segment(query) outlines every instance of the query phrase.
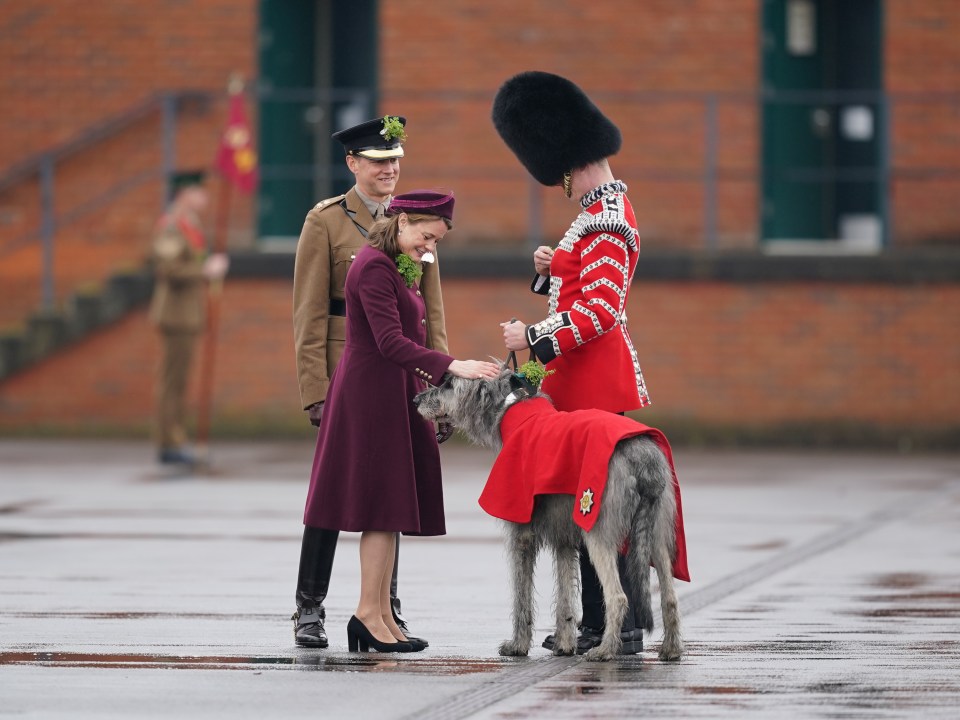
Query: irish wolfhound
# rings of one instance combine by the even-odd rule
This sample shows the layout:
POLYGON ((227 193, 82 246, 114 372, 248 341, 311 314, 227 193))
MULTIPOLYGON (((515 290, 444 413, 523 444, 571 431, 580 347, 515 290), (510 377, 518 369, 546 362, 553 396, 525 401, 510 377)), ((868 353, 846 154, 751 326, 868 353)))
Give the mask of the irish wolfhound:
POLYGON ((507 368, 496 380, 467 380, 449 376, 442 384, 419 393, 414 401, 420 414, 427 419, 447 419, 475 443, 501 451, 479 503, 490 513, 507 520, 507 547, 512 565, 513 591, 512 637, 498 648, 502 656, 528 655, 533 635, 533 575, 538 552, 546 544, 554 550, 556 581, 556 627, 554 655, 572 655, 576 648, 576 610, 578 603, 578 550, 582 538, 601 582, 605 607, 605 630, 600 644, 586 653, 587 660, 611 660, 620 650, 620 629, 629 605, 617 569, 618 552, 628 543, 628 589, 640 609, 643 628, 652 631, 653 623, 650 594, 650 565, 654 565, 659 577, 664 638, 659 653, 660 660, 679 660, 683 650, 678 603, 673 582, 673 563, 676 551, 675 524, 677 510, 672 466, 658 444, 646 434, 636 434, 617 441, 599 471, 602 480, 606 468, 605 487, 584 489, 583 479, 572 478, 571 489, 561 493, 549 490, 544 494, 534 492, 522 476, 532 466, 522 459, 504 457, 508 454, 538 453, 527 460, 534 464, 551 463, 570 469, 560 474, 583 475, 583 464, 565 457, 559 448, 560 438, 549 437, 539 448, 532 435, 538 427, 550 427, 553 434, 564 434, 563 428, 550 422, 582 424, 571 429, 575 446, 583 443, 593 427, 615 417, 622 433, 623 423, 632 423, 640 433, 651 429, 615 414, 586 410, 559 414, 546 397, 507 368), (535 408, 538 415, 522 425, 523 441, 505 446, 501 425, 508 412, 532 414, 535 408), (529 494, 527 511, 520 513, 490 511, 499 499, 529 494), (592 511, 592 528, 584 531, 584 518, 592 511), (502 479, 501 489, 490 488, 496 476, 502 479), (599 503, 592 509, 594 495, 599 503))

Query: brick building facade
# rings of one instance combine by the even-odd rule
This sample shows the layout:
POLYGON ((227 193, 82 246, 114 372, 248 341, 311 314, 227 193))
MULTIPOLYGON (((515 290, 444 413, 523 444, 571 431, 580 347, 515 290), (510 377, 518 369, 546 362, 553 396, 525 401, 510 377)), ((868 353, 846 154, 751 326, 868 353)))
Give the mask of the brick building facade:
MULTIPOLYGON (((673 257, 684 269, 638 279, 630 319, 655 402, 652 412, 676 432, 746 437, 756 430, 857 437, 892 437, 907 424, 928 439, 956 438, 960 419, 957 272, 929 273, 914 260, 936 247, 940 268, 955 268, 960 236, 960 4, 943 0, 876 0, 882 22, 882 78, 889 142, 884 175, 889 242, 878 258, 864 258, 857 272, 836 272, 831 260, 786 273, 763 253, 763 49, 767 31, 762 0, 561 3, 457 0, 442 4, 385 0, 358 4, 372 9, 377 111, 405 113, 411 129, 400 187, 447 186, 458 194, 458 230, 447 240, 446 256, 500 261, 504 277, 496 281, 474 277, 469 261, 447 263, 444 287, 455 351, 480 356, 498 352, 495 321, 520 311, 533 321, 541 301, 526 295, 524 277, 531 242, 558 239, 571 217, 571 207, 556 190, 535 188, 493 131, 488 112, 497 85, 514 72, 534 68, 565 74, 586 88, 624 133, 624 148, 611 164, 628 185, 639 218, 644 258, 673 257), (749 277, 717 270, 717 257, 750 265, 749 277), (903 267, 891 278, 882 257, 896 256, 903 267)), ((267 0, 29 2, 0 3, 0 328, 13 328, 40 302, 42 250, 36 235, 41 222, 39 169, 26 167, 54 148, 69 150, 56 163, 55 299, 58 303, 120 268, 138 267, 162 200, 163 114, 156 93, 191 91, 176 107, 175 159, 180 167, 210 164, 225 115, 224 88, 233 71, 249 79, 253 118, 279 93, 263 73, 267 0), (68 145, 98 127, 106 133, 75 149, 68 145)), ((0 431, 144 428, 150 402, 154 342, 143 317, 135 314, 0 382, 0 431), (79 378, 66 400, 59 378, 79 378)), ((289 326, 289 277, 248 273, 229 284, 214 416, 220 428, 295 428, 299 421, 289 326)), ((273 198, 233 199, 228 245, 237 253, 258 253, 258 224, 273 198)), ((287 2, 291 14, 309 6, 322 18, 336 3, 287 2)), ((297 228, 310 204, 287 214, 297 228)))

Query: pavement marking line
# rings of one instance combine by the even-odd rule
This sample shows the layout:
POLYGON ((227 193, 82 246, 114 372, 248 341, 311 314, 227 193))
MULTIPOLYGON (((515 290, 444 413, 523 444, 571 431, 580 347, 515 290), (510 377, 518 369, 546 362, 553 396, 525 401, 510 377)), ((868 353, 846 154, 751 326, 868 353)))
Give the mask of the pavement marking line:
POLYGON ((568 669, 582 661, 582 657, 572 656, 556 656, 542 661, 517 660, 524 666, 515 670, 511 668, 498 673, 495 677, 482 682, 479 686, 432 706, 418 710, 406 716, 400 720, 453 720, 465 718, 483 709, 523 691, 568 669))
POLYGON ((727 597, 749 586, 816 556, 846 544, 895 520, 904 519, 925 506, 942 500, 942 493, 950 494, 960 489, 960 482, 947 482, 930 492, 918 493, 911 499, 899 500, 860 519, 817 537, 806 543, 735 573, 700 590, 684 594, 679 600, 681 615, 685 616, 727 597))
MULTIPOLYGON (((686 594, 679 599, 681 614, 685 616, 727 597, 738 591, 818 555, 837 548, 895 520, 903 519, 925 506, 942 500, 942 494, 956 492, 960 487, 960 483, 952 481, 910 499, 901 499, 861 519, 824 534, 800 546, 740 571, 701 590, 686 594)), ((515 670, 508 667, 479 686, 436 704, 405 716, 400 720, 464 720, 479 711, 554 677, 584 661, 582 656, 555 657, 515 670)))

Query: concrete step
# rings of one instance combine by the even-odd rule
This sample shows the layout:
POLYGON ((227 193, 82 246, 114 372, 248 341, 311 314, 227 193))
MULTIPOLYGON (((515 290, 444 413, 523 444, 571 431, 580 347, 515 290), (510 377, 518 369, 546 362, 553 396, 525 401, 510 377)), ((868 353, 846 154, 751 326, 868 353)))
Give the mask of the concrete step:
POLYGON ((9 329, 0 334, 0 381, 44 358, 61 348, 78 340, 98 328, 115 321, 129 311, 142 305, 149 299, 152 289, 152 275, 146 267, 136 271, 117 273, 109 277, 101 287, 83 289, 70 295, 61 309, 36 311, 32 313, 22 327, 9 329))

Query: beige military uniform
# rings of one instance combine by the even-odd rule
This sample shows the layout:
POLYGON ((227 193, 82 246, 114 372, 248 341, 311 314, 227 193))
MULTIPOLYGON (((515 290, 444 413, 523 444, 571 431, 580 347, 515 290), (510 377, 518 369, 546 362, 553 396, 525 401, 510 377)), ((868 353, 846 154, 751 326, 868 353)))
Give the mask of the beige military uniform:
POLYGON ((155 274, 155 285, 149 316, 160 332, 162 352, 156 387, 157 414, 156 423, 157 442, 161 450, 178 448, 186 442, 185 423, 185 399, 190 367, 198 334, 203 329, 205 317, 205 278, 202 272, 204 252, 192 245, 185 232, 188 228, 199 235, 199 230, 181 226, 171 218, 164 218, 154 239, 152 252, 155 274))
MULTIPOLYGON (((347 272, 358 250, 367 243, 356 224, 368 231, 375 221, 354 187, 348 193, 319 202, 307 215, 297 246, 294 276, 293 308, 294 336, 301 404, 304 409, 326 399, 330 377, 343 352, 346 325, 345 317, 331 313, 331 301, 342 303, 347 272), (341 201, 353 215, 352 219, 344 210, 341 201)), ((421 283, 427 314, 427 346, 444 353, 448 352, 438 264, 425 264, 421 283)))

